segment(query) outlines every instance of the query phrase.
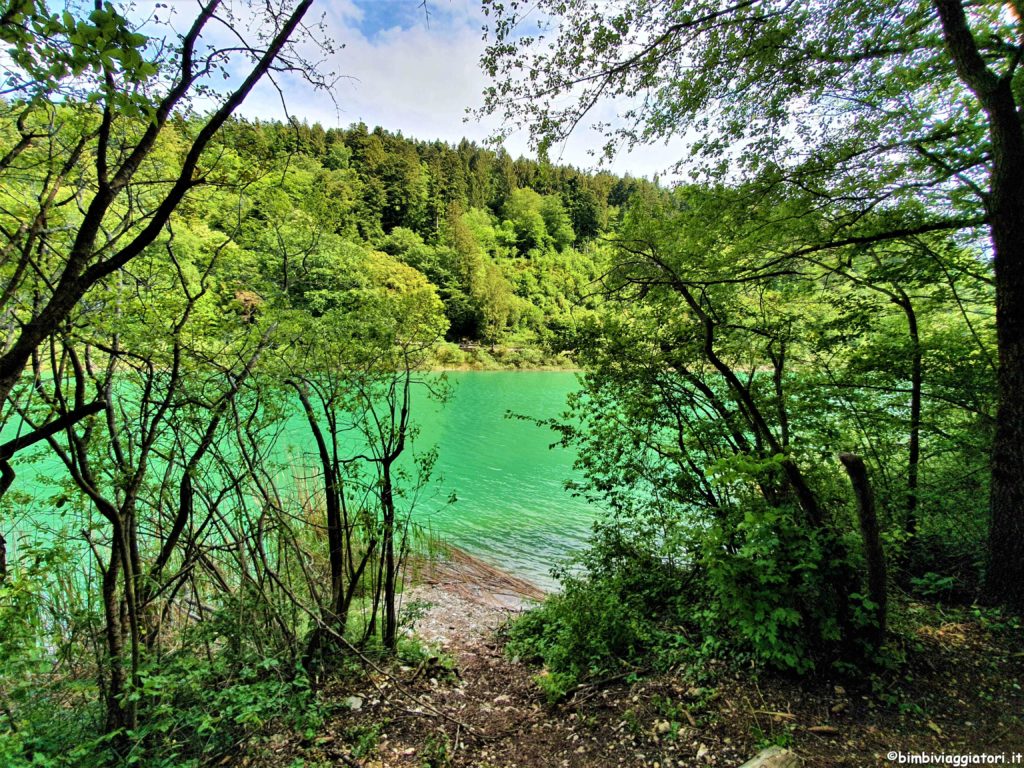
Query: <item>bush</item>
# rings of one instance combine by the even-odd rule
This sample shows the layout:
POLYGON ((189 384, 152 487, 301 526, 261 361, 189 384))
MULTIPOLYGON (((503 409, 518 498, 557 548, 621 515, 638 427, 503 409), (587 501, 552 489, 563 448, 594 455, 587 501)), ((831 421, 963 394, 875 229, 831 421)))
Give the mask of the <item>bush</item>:
POLYGON ((915 594, 925 598, 967 604, 977 599, 981 591, 984 557, 984 549, 981 541, 947 532, 940 533, 922 533, 913 540, 913 546, 908 547, 902 575, 909 589, 915 594))
POLYGON ((211 763, 271 726, 289 728, 305 734, 320 722, 320 709, 306 678, 297 670, 282 670, 275 659, 251 659, 249 665, 229 668, 215 656, 212 661, 182 653, 143 670, 138 687, 127 694, 139 704, 139 727, 126 734, 103 734, 103 710, 93 686, 86 684, 92 694, 69 706, 73 698, 82 698, 81 681, 54 681, 17 700, 18 731, 0 729, 0 764, 7 766, 73 766, 87 768, 114 765, 143 765, 155 768, 186 768, 211 763), (111 747, 117 736, 127 736, 128 755, 116 755, 111 747))
POLYGON ((439 342, 433 349, 434 364, 439 367, 446 368, 457 368, 466 364, 466 355, 457 344, 449 342, 439 342))
POLYGON ((562 576, 563 592, 549 597, 539 608, 525 614, 509 626, 507 652, 511 655, 543 663, 546 669, 535 679, 553 702, 562 698, 578 685, 587 681, 637 671, 650 665, 663 666, 678 660, 678 648, 685 646, 681 607, 687 604, 680 596, 688 574, 650 555, 625 547, 623 542, 604 541, 604 546, 591 551, 585 556, 593 568, 584 576, 562 576))
POLYGON ((850 543, 801 525, 799 513, 786 507, 748 505, 743 519, 710 526, 698 540, 680 544, 675 557, 668 557, 664 540, 659 553, 643 545, 623 523, 599 526, 591 548, 578 559, 576 575, 562 575, 563 591, 509 626, 507 652, 545 666, 537 681, 553 701, 563 697, 581 682, 647 669, 665 669, 683 661, 715 656, 802 674, 841 660, 849 669, 870 662, 875 649, 866 639, 874 617, 869 600, 858 592, 850 543))

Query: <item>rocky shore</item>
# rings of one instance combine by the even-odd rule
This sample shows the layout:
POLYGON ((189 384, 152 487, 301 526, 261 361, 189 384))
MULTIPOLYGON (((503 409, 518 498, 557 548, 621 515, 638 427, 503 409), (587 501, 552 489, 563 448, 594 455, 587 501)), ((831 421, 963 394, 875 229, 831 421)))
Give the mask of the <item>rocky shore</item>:
POLYGON ((455 547, 447 547, 446 553, 441 557, 415 563, 410 575, 410 585, 403 594, 402 605, 412 617, 410 630, 426 642, 438 644, 445 652, 453 652, 487 642, 493 633, 513 616, 542 600, 546 594, 535 584, 494 567, 455 547))

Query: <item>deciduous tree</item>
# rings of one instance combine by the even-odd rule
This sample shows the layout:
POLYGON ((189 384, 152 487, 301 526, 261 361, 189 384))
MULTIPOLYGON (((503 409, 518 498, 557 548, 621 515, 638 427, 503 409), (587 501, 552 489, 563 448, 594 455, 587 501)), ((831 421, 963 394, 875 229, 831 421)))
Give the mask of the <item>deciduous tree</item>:
POLYGON ((989 236, 995 268, 1000 400, 992 456, 988 592, 994 598, 1024 609, 1024 400, 1018 395, 1024 388, 1024 130, 1021 118, 1022 7, 1017 3, 965 3, 961 0, 830 0, 801 4, 763 0, 620 1, 560 0, 494 2, 485 3, 493 19, 492 41, 482 61, 496 83, 488 89, 485 110, 528 125, 541 148, 573 131, 599 103, 613 101, 621 107, 619 122, 604 125, 607 156, 621 147, 676 137, 688 137, 692 155, 679 164, 716 178, 743 176, 762 190, 785 190, 819 218, 816 239, 799 247, 806 252, 944 230, 989 236))
POLYGON ((5 83, 0 104, 14 130, 4 137, 0 173, 4 204, 0 217, 0 265, 4 280, 0 311, 6 330, 0 352, 0 400, 6 401, 34 351, 65 322, 86 292, 134 260, 157 238, 186 194, 217 176, 217 158, 208 154, 221 127, 261 79, 279 69, 305 71, 314 82, 324 83, 294 45, 297 37, 308 37, 310 28, 302 25, 313 0, 283 1, 266 5, 207 0, 181 35, 151 19, 143 27, 109 2, 89 10, 74 6, 58 14, 42 0, 10 0, 0 4, 1 38, 12 47, 13 67, 5 83), (175 116, 199 108, 210 109, 207 119, 174 126, 175 116), (223 76, 231 85, 223 91, 214 83, 223 76), (161 145, 181 141, 170 153, 161 145), (244 11, 250 18, 245 26, 238 21, 244 11))

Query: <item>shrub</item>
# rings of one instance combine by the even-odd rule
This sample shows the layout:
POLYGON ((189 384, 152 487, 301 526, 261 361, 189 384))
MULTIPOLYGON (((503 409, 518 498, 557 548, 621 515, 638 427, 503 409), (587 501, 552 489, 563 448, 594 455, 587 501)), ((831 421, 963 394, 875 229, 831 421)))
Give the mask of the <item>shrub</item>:
POLYGON ((874 617, 869 600, 859 593, 850 542, 801 524, 801 514, 785 506, 749 505, 739 523, 732 519, 709 527, 697 539, 677 542, 676 556, 664 537, 658 550, 642 545, 644 538, 622 523, 598 526, 590 549, 577 560, 575 575, 562 574, 563 591, 509 626, 507 652, 545 665, 537 681, 553 701, 563 697, 582 682, 643 669, 666 669, 682 661, 716 656, 803 674, 841 660, 850 669, 870 661, 875 649, 866 639, 874 617))
POLYGON ((680 592, 687 578, 685 572, 646 553, 630 549, 621 541, 606 541, 603 547, 590 551, 585 557, 592 567, 588 573, 575 576, 562 575, 563 591, 548 598, 542 605, 513 622, 508 629, 507 652, 511 655, 543 663, 545 670, 535 679, 553 702, 562 698, 582 682, 640 670, 649 664, 664 665, 676 660, 683 634, 680 592))

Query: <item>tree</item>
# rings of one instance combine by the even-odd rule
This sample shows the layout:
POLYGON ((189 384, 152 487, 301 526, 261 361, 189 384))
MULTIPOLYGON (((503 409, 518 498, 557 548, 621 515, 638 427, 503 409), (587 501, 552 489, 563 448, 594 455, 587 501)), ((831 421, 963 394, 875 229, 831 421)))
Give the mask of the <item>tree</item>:
POLYGON ((515 234, 514 244, 520 255, 525 256, 535 249, 543 249, 551 244, 551 240, 543 213, 544 198, 531 188, 520 188, 512 192, 502 211, 502 217, 511 223, 515 234))
POLYGON ((991 2, 968 6, 960 0, 836 0, 796 5, 770 0, 693 0, 681 3, 542 0, 538 7, 549 14, 526 34, 520 31, 528 3, 492 3, 493 39, 482 60, 496 84, 488 89, 485 110, 528 125, 541 148, 573 131, 600 101, 616 100, 624 120, 606 128, 606 156, 622 147, 678 136, 691 136, 691 167, 712 177, 742 176, 759 191, 783 189, 808 212, 824 213, 816 238, 799 246, 805 253, 938 231, 963 232, 968 238, 987 231, 994 263, 999 363, 999 405, 992 451, 988 586, 990 597, 1024 609, 1024 401, 1018 396, 1024 382, 1024 137, 1019 107, 1024 85, 1020 5, 991 2))
MULTIPOLYGON (((638 196, 622 224, 602 285, 608 299, 579 351, 588 372, 570 423, 559 427, 576 447, 586 479, 583 491, 604 500, 614 516, 598 527, 594 552, 585 560, 594 579, 619 567, 644 571, 644 557, 678 565, 678 585, 665 587, 659 609, 706 617, 698 631, 774 665, 802 671, 836 659, 856 663, 884 640, 886 570, 880 535, 883 531, 889 558, 918 545, 906 529, 940 532, 961 514, 965 497, 943 498, 940 489, 976 459, 966 426, 975 417, 967 403, 943 408, 946 393, 934 380, 946 375, 939 343, 969 350, 978 338, 971 320, 952 311, 958 301, 944 285, 931 285, 908 243, 846 247, 829 253, 833 259, 780 260, 809 222, 785 216, 787 200, 753 199, 745 189, 682 186, 671 192, 638 196), (840 474, 838 454, 854 484, 856 506, 840 474)), ((957 374, 986 366, 967 356, 957 374)))
POLYGON ((601 200, 598 195, 590 186, 585 186, 578 177, 573 177, 568 180, 564 194, 565 204, 571 219, 571 225, 578 239, 583 240, 595 238, 604 226, 606 217, 607 195, 601 200))
POLYGON ((0 400, 6 403, 33 353, 63 325, 85 293, 139 256, 162 233, 172 214, 190 191, 218 177, 217 156, 208 154, 222 126, 260 80, 277 69, 305 71, 314 83, 324 84, 293 43, 313 0, 257 5, 248 27, 230 27, 236 11, 224 13, 221 0, 205 1, 184 34, 150 39, 110 3, 88 13, 52 12, 43 1, 10 0, 0 5, 2 41, 13 46, 15 68, 7 81, 0 106, 6 122, 0 171, 5 191, 9 182, 30 193, 5 206, 0 218, 0 250, 6 287, 0 297, 0 312, 8 329, 0 353, 0 400), (172 131, 183 127, 177 117, 201 97, 215 100, 207 119, 184 125, 177 153, 160 153, 172 131), (223 75, 236 85, 220 93, 212 82, 223 75), (242 53, 249 59, 240 75, 234 69, 242 53))
POLYGON ((331 306, 324 314, 290 313, 292 342, 280 351, 283 380, 298 396, 315 448, 328 543, 331 596, 320 609, 323 617, 310 636, 304 656, 307 666, 319 656, 327 638, 343 636, 353 598, 371 582, 372 605, 365 637, 375 634, 378 614, 382 614, 381 641, 392 652, 397 644, 397 598, 402 565, 407 549, 410 498, 429 478, 430 457, 412 476, 398 461, 411 450, 416 431, 412 421, 411 395, 417 384, 436 395, 441 389, 420 375, 431 346, 443 335, 447 324, 435 289, 419 272, 380 254, 366 254, 357 271, 365 281, 360 288, 332 292, 331 306), (307 339, 317 339, 317 343, 307 347, 307 339))
POLYGON ((257 328, 240 324, 236 318, 214 319, 211 277, 223 248, 223 235, 202 230, 164 239, 166 254, 151 248, 132 263, 138 274, 122 273, 123 280, 89 292, 87 301, 74 310, 70 330, 48 337, 45 354, 32 354, 31 396, 11 398, 21 420, 35 434, 45 430, 42 422, 61 423, 63 429, 46 437, 51 451, 65 467, 73 485, 99 516, 82 527, 98 571, 104 633, 96 668, 113 748, 123 755, 129 747, 127 731, 138 726, 140 698, 128 693, 137 690, 146 653, 153 650, 168 610, 194 567, 207 555, 201 532, 212 527, 217 505, 204 491, 211 451, 224 436, 223 422, 268 340, 257 328), (95 392, 103 412, 70 418, 87 407, 87 392, 95 392), (220 352, 220 361, 211 363, 211 347, 220 352))
MULTIPOLYGON (((165 680, 191 674, 174 666, 183 658, 206 658, 190 667, 207 682, 181 685, 203 696, 215 687, 206 675, 233 677, 259 658, 281 678, 302 677, 301 660, 314 661, 326 638, 347 645, 345 618, 354 597, 371 597, 366 638, 377 632, 392 651, 397 641, 400 571, 409 547, 408 518, 433 456, 414 452, 410 391, 420 384, 436 391, 434 378, 416 376, 447 324, 435 289, 420 272, 336 234, 336 202, 309 158, 295 157, 266 175, 230 144, 219 148, 225 183, 205 186, 175 211, 160 237, 120 271, 89 289, 62 326, 32 354, 30 375, 22 376, 8 400, 19 421, 0 449, 3 458, 44 441, 65 472, 52 472, 38 485, 54 487, 53 505, 38 504, 30 514, 48 553, 75 552, 74 565, 54 566, 49 578, 77 585, 65 594, 86 612, 23 605, 17 618, 29 622, 45 609, 63 617, 31 638, 42 663, 64 642, 43 638, 51 625, 74 645, 78 674, 94 681, 105 734, 97 749, 145 761, 174 744, 154 734, 167 711, 165 680), (303 405, 318 449, 316 479, 295 478, 279 437, 288 417, 303 405)), ((400 230, 390 239, 399 251, 428 247, 410 230, 400 230)), ((15 556, 14 583, 28 571, 29 546, 15 556)), ((188 126, 180 123, 167 136, 172 149, 188 126)), ((26 498, 12 493, 6 508, 18 509, 26 498)), ((209 752, 209 742, 197 738, 198 752, 209 752)))

